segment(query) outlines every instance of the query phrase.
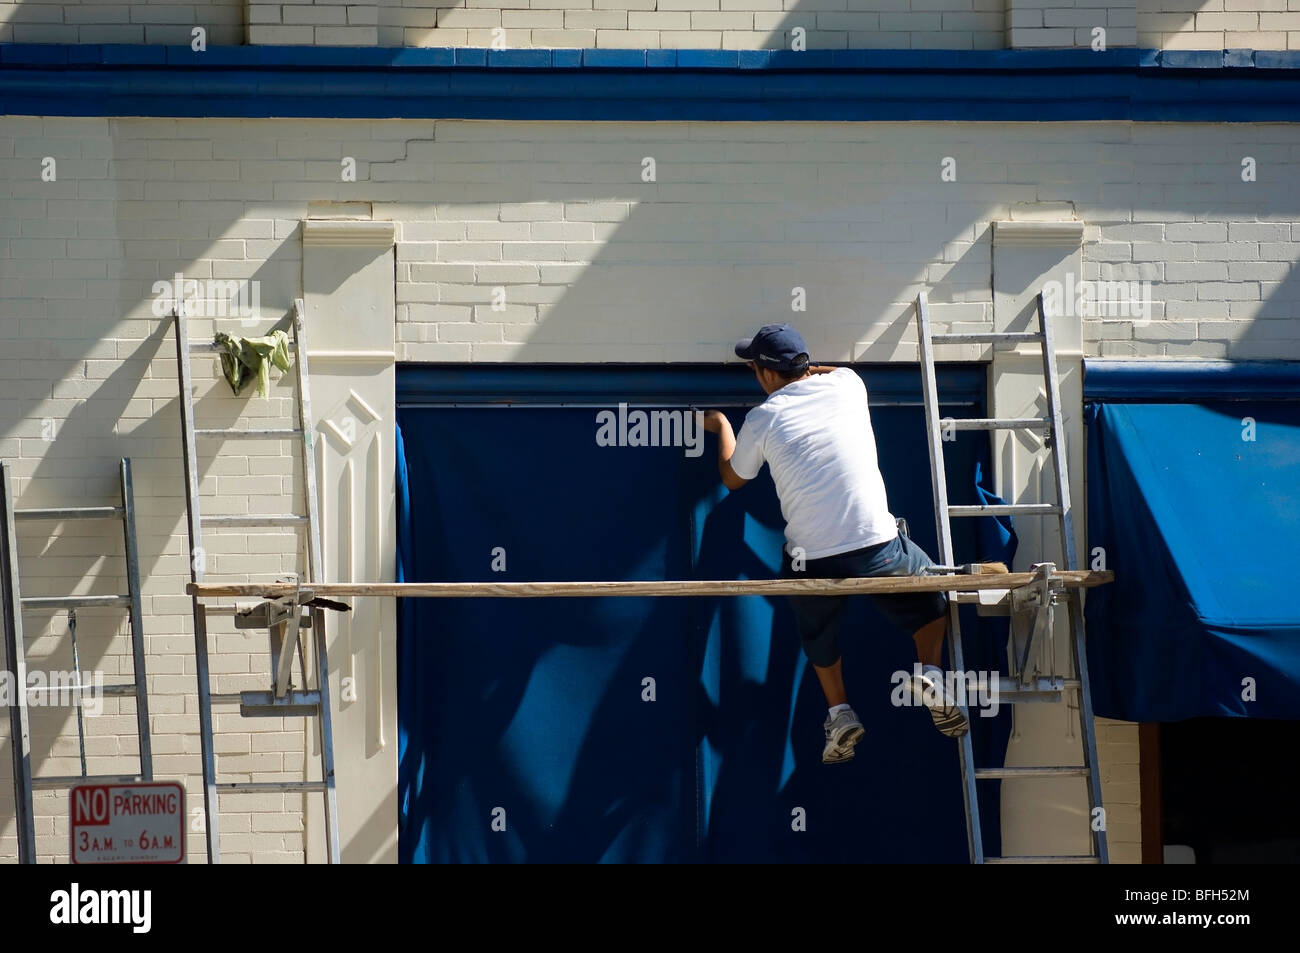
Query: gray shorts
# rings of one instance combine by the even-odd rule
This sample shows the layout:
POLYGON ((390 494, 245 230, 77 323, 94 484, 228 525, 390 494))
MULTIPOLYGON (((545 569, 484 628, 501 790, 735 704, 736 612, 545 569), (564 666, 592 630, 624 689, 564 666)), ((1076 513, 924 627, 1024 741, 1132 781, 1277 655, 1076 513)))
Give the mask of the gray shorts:
MULTIPOLYGON (((902 532, 894 539, 858 550, 806 561, 803 571, 793 571, 791 557, 783 551, 782 576, 788 578, 855 578, 922 575, 934 563, 926 553, 902 532)), ((799 632, 807 657, 817 666, 826 667, 835 663, 840 657, 838 634, 842 612, 848 596, 800 596, 788 596, 796 615, 799 632)), ((911 593, 868 594, 867 598, 896 626, 909 634, 947 615, 949 597, 943 592, 911 593)))

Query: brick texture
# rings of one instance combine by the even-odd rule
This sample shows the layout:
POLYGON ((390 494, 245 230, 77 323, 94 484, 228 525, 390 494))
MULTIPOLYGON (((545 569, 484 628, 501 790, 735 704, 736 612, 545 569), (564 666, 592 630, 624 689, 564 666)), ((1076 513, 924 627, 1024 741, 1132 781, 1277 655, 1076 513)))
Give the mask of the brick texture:
POLYGON ((69 0, 0 0, 0 42, 39 43, 109 43, 191 45, 194 27, 204 28, 207 45, 237 45, 245 42, 245 19, 248 0, 123 0, 104 2, 69 0))
POLYGON ((127 0, 89 3, 72 0, 0 0, 0 42, 190 44, 194 26, 204 27, 209 45, 252 44, 354 46, 578 48, 790 49, 800 28, 808 49, 881 48, 979 49, 1092 46, 1102 28, 1107 47, 1138 46, 1172 49, 1300 48, 1300 14, 1284 0, 821 0, 466 0, 452 5, 440 0, 127 0))
POLYGON ((1288 5, 1288 0, 1136 0, 1138 45, 1164 49, 1259 49, 1280 50, 1300 48, 1300 8, 1288 5))

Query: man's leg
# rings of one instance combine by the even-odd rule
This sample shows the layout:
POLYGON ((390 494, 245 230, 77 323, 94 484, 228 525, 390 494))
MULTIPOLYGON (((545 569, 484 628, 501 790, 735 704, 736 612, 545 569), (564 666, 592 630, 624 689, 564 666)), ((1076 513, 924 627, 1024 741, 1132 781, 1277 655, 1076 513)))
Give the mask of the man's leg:
MULTIPOLYGON (((943 645, 948 629, 948 600, 942 593, 915 593, 904 595, 879 595, 873 599, 880 609, 905 631, 911 631, 922 671, 921 676, 910 680, 915 702, 928 708, 936 728, 947 737, 959 737, 968 731, 968 721, 952 695, 946 691, 946 680, 943 669, 943 645)), ((883 551, 881 555, 886 564, 871 575, 921 575, 933 564, 928 555, 906 536, 900 534, 896 546, 883 551)))
POLYGON ((944 615, 923 626, 914 633, 912 637, 916 646, 918 658, 923 666, 931 665, 942 668, 942 661, 943 643, 947 633, 947 616, 944 615))
POLYGON ((838 596, 828 597, 790 596, 789 600, 795 612, 804 653, 812 665, 827 701, 828 713, 824 726, 823 764, 837 763, 851 760, 854 756, 854 747, 866 731, 848 703, 843 678, 842 663, 837 636, 840 618, 846 597, 838 596))
POLYGON ((813 666, 829 707, 846 704, 847 696, 842 674, 842 660, 838 638, 840 620, 847 596, 800 596, 787 597, 794 612, 804 654, 813 666))
POLYGON ((847 695, 843 680, 842 667, 842 659, 837 659, 832 665, 824 667, 814 664, 814 669, 827 701, 828 709, 843 704, 847 704, 847 695))
MULTIPOLYGON (((805 655, 813 666, 830 708, 848 703, 842 673, 842 661, 838 639, 840 618, 847 601, 845 596, 814 596, 792 595, 787 597, 796 617, 797 628, 805 655)), ((783 549, 781 575, 785 578, 839 578, 834 573, 839 569, 829 560, 809 560, 802 571, 793 570, 790 556, 783 549)))
MULTIPOLYGON (((789 603, 794 611, 804 653, 813 667, 827 701, 828 713, 824 726, 823 763, 836 763, 851 760, 854 756, 854 747, 864 733, 864 728, 847 702, 838 637, 840 618, 848 597, 840 596, 789 596, 789 603)), ((810 560, 805 570, 799 573, 792 571, 789 555, 783 554, 782 575, 787 578, 810 577, 839 578, 831 562, 810 560)))

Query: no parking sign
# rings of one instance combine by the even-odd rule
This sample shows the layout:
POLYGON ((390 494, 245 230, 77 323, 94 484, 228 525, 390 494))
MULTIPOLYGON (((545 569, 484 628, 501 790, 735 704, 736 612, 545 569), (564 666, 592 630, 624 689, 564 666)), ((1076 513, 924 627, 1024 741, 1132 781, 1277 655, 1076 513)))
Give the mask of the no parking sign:
POLYGON ((184 789, 177 782, 141 782, 143 783, 81 785, 71 790, 71 861, 75 864, 121 864, 180 863, 184 860, 185 832, 184 789))

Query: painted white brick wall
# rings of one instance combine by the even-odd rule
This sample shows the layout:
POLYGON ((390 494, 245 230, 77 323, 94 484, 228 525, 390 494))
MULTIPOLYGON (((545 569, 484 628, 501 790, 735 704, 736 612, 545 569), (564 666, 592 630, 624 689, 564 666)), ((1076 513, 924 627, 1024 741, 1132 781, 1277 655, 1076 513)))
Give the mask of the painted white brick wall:
MULTIPOLYGON (((135 461, 157 773, 184 780, 197 807, 199 767, 174 362, 170 333, 152 312, 152 283, 179 270, 193 278, 255 278, 268 316, 281 314, 301 291, 300 223, 312 200, 371 202, 374 217, 397 222, 397 356, 408 361, 709 361, 730 359, 733 339, 766 320, 796 320, 821 360, 914 361, 912 302, 927 287, 939 325, 967 328, 990 324, 990 221, 1070 213, 1085 222, 1084 279, 1152 281, 1152 321, 1085 319, 1085 353, 1096 356, 1300 359, 1300 292, 1290 276, 1300 248, 1300 199, 1284 173, 1300 145, 1300 129, 1290 125, 974 124, 760 124, 89 120, 0 119, 0 455, 14 463, 22 507, 112 501, 120 455, 135 461), (358 182, 339 181, 343 156, 357 158, 358 182), (57 181, 39 180, 44 156, 57 157, 57 181), (807 289, 807 312, 789 311, 794 287, 807 289), (956 182, 939 181, 943 158, 956 159, 956 182), (1255 159, 1258 181, 1242 182, 1242 157, 1255 159), (641 180, 645 157, 655 158, 655 182, 641 180), (504 311, 491 307, 497 285, 507 291, 504 311), (54 441, 41 439, 46 417, 56 426, 54 441)), ((121 542, 112 527, 23 528, 21 569, 28 594, 116 590, 121 542)), ((202 483, 210 512, 284 512, 294 464, 287 447, 243 442, 206 459, 202 483)), ((229 860, 296 861, 302 846, 301 798, 252 795, 226 805, 224 842, 229 860)), ((304 759, 302 724, 220 715, 222 774, 259 781, 296 776, 304 759)), ((209 537, 212 571, 266 578, 293 568, 295 540, 281 533, 209 537)), ((215 691, 261 686, 265 637, 221 625, 214 637, 215 691)), ((233 398, 209 361, 197 364, 200 415, 216 425, 289 411, 289 390, 276 387, 270 400, 233 398)), ((132 702, 118 699, 89 724, 92 770, 132 771, 135 745, 132 702)), ((109 675, 127 671, 128 650, 120 614, 82 613, 79 638, 87 658, 109 675)), ((43 711, 36 727, 37 773, 75 771, 75 722, 43 711)), ((32 656, 67 666, 66 621, 62 616, 28 618, 32 656)), ((49 859, 67 850, 63 800, 40 797, 40 850, 49 859)), ((0 758, 0 858, 15 857, 8 765, 0 758)), ((1134 727, 1107 726, 1102 763, 1125 764, 1107 746, 1135 744, 1134 727)), ((1136 829, 1114 829, 1116 857, 1137 859, 1136 829)), ((1121 787, 1110 803, 1123 806, 1131 787, 1121 787)))
POLYGON ((1137 15, 1133 0, 1007 0, 1006 15, 1006 47, 1014 48, 1083 47, 1097 49, 1132 46, 1137 43, 1137 15))
MULTIPOLYGON (((245 0, 247 8, 248 40, 251 44, 315 45, 320 46, 373 46, 380 43, 380 15, 386 9, 401 10, 400 0, 389 4, 375 0, 343 0, 333 3, 317 3, 313 0, 276 0, 270 3, 259 0, 245 0)), ((389 31, 384 45, 402 46, 400 32, 389 31)))
POLYGON ((1033 216, 1036 203, 1050 203, 1087 222, 1083 279, 1152 282, 1151 321, 1086 320, 1086 352, 1093 356, 1300 357, 1300 304, 1288 279, 1300 232, 1288 238, 1300 208, 1281 180, 1294 134, 1287 126, 871 124, 749 126, 741 138, 734 125, 532 126, 537 138, 501 143, 491 123, 439 123, 437 141, 411 141, 408 163, 377 165, 369 172, 375 185, 424 182, 423 163, 436 161, 441 178, 459 183, 449 208, 436 204, 427 220, 412 222, 401 204, 381 212, 402 222, 398 252, 399 358, 411 360, 725 360, 727 342, 759 315, 772 318, 787 307, 792 286, 809 287, 808 322, 824 359, 915 359, 909 310, 917 290, 927 284, 942 319, 989 320, 989 222, 1033 216), (494 313, 489 304, 489 283, 506 286, 508 307, 494 313), (940 183, 940 162, 948 155, 957 160, 957 182, 940 183), (1242 182, 1241 159, 1256 160, 1258 182, 1242 182), (641 182, 642 159, 655 158, 657 182, 641 182), (722 322, 718 338, 692 331, 722 322), (490 148, 496 162, 475 160, 490 148))
POLYGON ((795 27, 805 29, 807 48, 918 48, 978 49, 1089 46, 1095 26, 1105 28, 1108 47, 1137 45, 1164 49, 1300 49, 1300 14, 1283 0, 607 0, 461 0, 453 5, 436 0, 125 0, 89 3, 72 0, 0 0, 0 42, 190 44, 193 26, 205 27, 211 45, 266 44, 340 46, 489 47, 498 28, 508 48, 609 48, 790 49, 795 27))
POLYGON ((796 28, 802 28, 807 49, 882 48, 1001 48, 1004 0, 517 0, 492 3, 409 0, 346 4, 267 2, 249 0, 249 42, 436 47, 489 47, 500 41, 508 48, 608 48, 791 49, 796 28))
POLYGON ((1285 50, 1300 48, 1300 8, 1288 6, 1288 0, 1137 0, 1138 22, 1138 42, 1140 46, 1170 49, 1231 49, 1240 48, 1285 50))
POLYGON ((245 42, 246 0, 121 0, 105 2, 79 0, 0 0, 0 42, 41 43, 110 43, 190 45, 194 26, 204 27, 208 45, 238 45, 245 42))

